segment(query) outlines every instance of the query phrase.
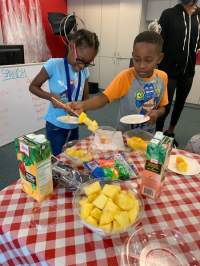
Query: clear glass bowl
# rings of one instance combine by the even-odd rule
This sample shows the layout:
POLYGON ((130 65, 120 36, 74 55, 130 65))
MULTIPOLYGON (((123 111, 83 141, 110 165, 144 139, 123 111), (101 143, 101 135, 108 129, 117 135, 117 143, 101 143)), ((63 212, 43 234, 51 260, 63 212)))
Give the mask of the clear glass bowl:
POLYGON ((155 226, 151 227, 146 225, 147 226, 142 227, 133 233, 122 248, 121 253, 121 266, 180 266, 199 265, 192 253, 190 247, 185 240, 182 235, 179 231, 167 228, 162 229, 155 226))
POLYGON ((118 235, 122 233, 129 232, 133 232, 138 224, 140 223, 143 216, 144 208, 143 200, 139 194, 136 189, 136 184, 132 181, 99 181, 102 188, 105 184, 115 184, 120 185, 123 190, 126 190, 132 192, 138 201, 139 203, 139 209, 138 214, 134 223, 130 225, 126 228, 122 230, 118 231, 110 232, 104 230, 98 227, 92 226, 92 225, 85 222, 80 216, 80 208, 79 201, 85 196, 84 188, 89 185, 97 181, 98 180, 90 180, 79 187, 74 194, 73 203, 73 209, 74 207, 76 217, 81 221, 84 226, 85 226, 93 232, 103 237, 110 237, 118 235))
POLYGON ((146 147, 149 141, 153 138, 153 134, 150 133, 140 129, 131 129, 133 130, 126 131, 124 134, 124 136, 126 140, 128 146, 132 149, 136 151, 146 152, 146 147), (144 142, 141 142, 137 140, 137 138, 141 138, 144 142), (136 137, 136 139, 132 141, 130 140, 134 137, 136 137))
POLYGON ((115 135, 116 130, 115 128, 108 126, 100 126, 95 132, 95 140, 98 144, 105 145, 110 144, 112 141, 114 133, 115 135))

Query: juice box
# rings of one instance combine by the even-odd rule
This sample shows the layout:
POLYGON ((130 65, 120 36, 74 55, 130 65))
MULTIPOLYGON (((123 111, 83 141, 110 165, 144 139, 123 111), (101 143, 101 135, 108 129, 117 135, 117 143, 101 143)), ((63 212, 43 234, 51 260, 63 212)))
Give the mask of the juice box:
POLYGON ((23 191, 35 199, 40 202, 49 196, 53 191, 53 184, 51 164, 51 150, 49 141, 47 141, 44 135, 28 134, 20 137, 15 140, 15 144, 19 170, 21 181, 23 191))
POLYGON ((165 177, 165 171, 168 165, 170 153, 172 148, 173 138, 166 136, 161 132, 156 132, 155 136, 152 139, 148 144, 147 146, 146 157, 145 169, 141 174, 141 193, 154 199, 158 198, 160 194, 161 190, 165 177))

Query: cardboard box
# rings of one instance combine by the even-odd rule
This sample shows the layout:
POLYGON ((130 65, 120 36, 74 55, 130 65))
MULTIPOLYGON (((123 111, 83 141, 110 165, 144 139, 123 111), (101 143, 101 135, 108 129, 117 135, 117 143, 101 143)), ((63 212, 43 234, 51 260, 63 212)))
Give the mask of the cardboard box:
POLYGON ((147 147, 146 156, 145 171, 144 171, 140 174, 141 176, 141 193, 154 199, 159 197, 161 190, 165 177, 165 171, 168 165, 170 153, 172 148, 173 140, 174 139, 167 136, 166 136, 161 132, 156 132, 156 133, 152 140, 148 143, 147 147))
POLYGON ((18 164, 22 187, 23 191, 35 199, 40 202, 49 196, 53 191, 53 185, 51 163, 51 150, 49 141, 47 141, 44 135, 29 134, 24 136, 20 137, 15 140, 15 144, 17 156, 18 164))

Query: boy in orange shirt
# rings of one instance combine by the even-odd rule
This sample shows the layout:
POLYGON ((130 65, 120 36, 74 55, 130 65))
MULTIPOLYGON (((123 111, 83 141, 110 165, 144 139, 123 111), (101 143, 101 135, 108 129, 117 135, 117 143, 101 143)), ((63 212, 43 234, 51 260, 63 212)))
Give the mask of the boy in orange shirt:
POLYGON ((124 70, 118 74, 105 90, 103 93, 88 100, 80 102, 72 103, 69 106, 74 109, 74 111, 78 112, 96 109, 102 107, 108 103, 110 103, 115 100, 120 100, 119 107, 118 122, 117 129, 124 131, 133 128, 138 127, 144 130, 151 132, 155 131, 155 123, 157 119, 165 113, 165 107, 168 103, 167 84, 168 80, 166 72, 156 69, 157 64, 159 64, 163 58, 162 47, 163 42, 162 38, 158 33, 150 31, 146 31, 141 33, 135 38, 133 48, 133 54, 132 52, 134 67, 124 70), (120 123, 120 118, 126 115, 130 115, 131 114, 140 114, 147 115, 151 118, 148 122, 137 125, 128 125, 120 123))

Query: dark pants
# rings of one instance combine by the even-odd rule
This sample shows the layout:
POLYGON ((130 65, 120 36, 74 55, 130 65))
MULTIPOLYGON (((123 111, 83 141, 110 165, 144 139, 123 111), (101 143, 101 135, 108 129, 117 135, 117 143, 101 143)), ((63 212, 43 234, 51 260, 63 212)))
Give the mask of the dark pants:
POLYGON ((169 114, 175 91, 176 91, 176 94, 174 106, 171 117, 170 125, 175 127, 176 126, 179 119, 182 111, 184 107, 185 102, 188 95, 192 86, 193 78, 194 77, 189 78, 181 77, 177 79, 170 79, 169 77, 168 86, 168 98, 169 102, 167 106, 166 107, 166 111, 164 115, 157 120, 156 126, 156 130, 159 131, 163 131, 165 120, 168 115, 169 114))
POLYGON ((65 143, 69 141, 76 140, 79 138, 79 134, 78 127, 74 129, 64 129, 56 126, 48 122, 46 122, 46 136, 49 141, 50 142, 53 155, 56 156, 62 152, 62 149, 65 143))

